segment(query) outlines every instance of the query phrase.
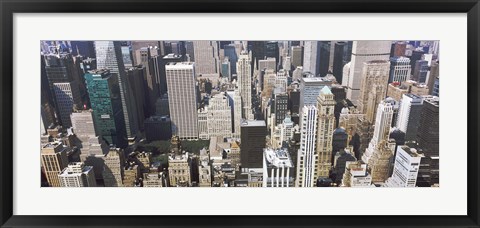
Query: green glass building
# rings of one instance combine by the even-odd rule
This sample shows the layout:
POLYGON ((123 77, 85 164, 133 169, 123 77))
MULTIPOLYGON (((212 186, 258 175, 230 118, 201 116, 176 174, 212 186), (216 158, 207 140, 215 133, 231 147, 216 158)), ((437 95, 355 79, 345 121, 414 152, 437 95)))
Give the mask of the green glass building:
POLYGON ((109 144, 113 144, 117 147, 123 148, 127 146, 127 140, 121 100, 119 86, 117 76, 116 74, 111 74, 109 70, 93 70, 95 71, 90 71, 84 75, 90 100, 92 111, 93 109, 93 117, 96 133, 104 139, 109 144))

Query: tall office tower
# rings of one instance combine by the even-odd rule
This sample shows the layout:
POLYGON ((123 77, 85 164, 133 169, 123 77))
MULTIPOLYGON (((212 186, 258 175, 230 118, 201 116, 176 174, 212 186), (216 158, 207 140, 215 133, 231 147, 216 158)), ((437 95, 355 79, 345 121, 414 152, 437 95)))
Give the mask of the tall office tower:
POLYGON ((414 50, 411 55, 410 60, 412 72, 416 72, 415 71, 416 66, 415 65, 418 60, 422 60, 423 56, 424 53, 426 53, 422 50, 416 49, 418 50, 414 50))
POLYGON ((132 138, 136 135, 138 128, 138 122, 137 124, 134 108, 133 101, 131 101, 131 90, 126 78, 126 74, 121 51, 121 42, 117 41, 95 41, 96 55, 97 65, 97 69, 105 69, 110 70, 111 75, 115 75, 118 85, 122 114, 124 119, 125 131, 128 138, 132 138))
POLYGON ((286 58, 285 56, 282 64, 282 68, 288 72, 290 72, 292 69, 291 58, 290 56, 286 56, 286 58))
POLYGON ((302 116, 303 107, 308 105, 312 105, 316 106, 317 104, 317 99, 320 93, 320 92, 324 86, 331 86, 332 82, 328 80, 323 78, 316 77, 314 78, 301 78, 300 85, 300 105, 299 103, 300 111, 299 116, 302 116))
POLYGON ((439 78, 439 62, 437 61, 433 61, 431 64, 430 69, 430 73, 428 77, 427 83, 426 83, 430 93, 430 95, 433 95, 434 86, 435 80, 438 76, 439 78))
POLYGON ((194 51, 194 45, 192 41, 186 41, 185 43, 186 53, 187 57, 186 61, 191 62, 195 62, 194 51))
POLYGON ((293 66, 295 68, 303 65, 303 48, 300 46, 292 46, 291 49, 291 63, 293 66))
POLYGON ((181 55, 167 54, 162 59, 162 61, 158 68, 159 74, 159 78, 158 76, 157 81, 159 85, 159 92, 161 96, 162 96, 167 93, 168 89, 166 77, 166 74, 165 67, 168 63, 173 62, 181 62, 183 61, 183 57, 181 55))
POLYGON ((191 186, 192 182, 191 169, 192 164, 189 158, 188 153, 182 155, 178 154, 175 154, 169 157, 168 161, 169 181, 169 185, 172 187, 186 187, 191 186))
POLYGON ((62 171, 68 164, 68 159, 67 155, 68 147, 64 146, 61 142, 52 142, 43 146, 41 152, 41 160, 43 169, 47 179, 47 181, 50 187, 60 187, 61 185, 60 180, 58 176, 62 171))
POLYGON ((207 120, 208 126, 208 131, 209 137, 216 137, 220 136, 225 137, 231 137, 232 133, 232 120, 233 122, 232 113, 232 108, 229 103, 230 103, 226 93, 220 93, 213 96, 209 99, 207 120))
POLYGON ((334 48, 333 67, 333 74, 339 84, 342 84, 343 73, 343 69, 346 62, 345 58, 344 60, 346 50, 348 45, 347 42, 341 41, 334 43, 334 48))
POLYGON ((411 74, 411 70, 410 59, 405 57, 394 57, 390 58, 390 70, 388 83, 395 82, 403 82, 409 79, 411 74))
POLYGON ((160 55, 164 55, 165 49, 163 42, 159 41, 131 41, 132 52, 133 58, 133 65, 142 65, 146 63, 141 59, 144 58, 139 55, 143 54, 147 54, 144 52, 139 52, 140 49, 143 49, 145 51, 147 50, 143 48, 147 48, 151 47, 153 48, 157 47, 161 53, 158 54, 160 55))
POLYGON ((439 151, 439 97, 429 97, 424 99, 422 112, 420 118, 417 136, 418 147, 422 149, 425 156, 431 158, 430 164, 432 183, 430 184, 438 183, 438 173, 439 151))
POLYGON ((347 88, 348 88, 348 84, 350 75, 351 66, 351 62, 346 63, 343 67, 342 72, 342 83, 341 85, 347 88))
POLYGON ((276 63, 276 59, 274 58, 269 57, 269 58, 258 60, 258 69, 259 71, 266 70, 273 70, 271 71, 276 72, 277 66, 275 65, 276 63))
POLYGON ((372 178, 370 174, 368 172, 368 168, 367 164, 366 164, 361 161, 347 161, 345 170, 342 181, 342 187, 371 187, 372 185, 372 178))
MULTIPOLYGON (((280 59, 279 50, 279 45, 277 41, 269 41, 265 43, 265 56, 268 58, 275 58, 276 62, 275 66, 278 66, 279 64, 280 59)), ((277 67, 274 69, 276 72, 277 67)))
POLYGON ((385 183, 384 187, 415 187, 422 157, 423 155, 417 153, 416 149, 405 146, 399 146, 396 153, 394 166, 392 175, 385 183))
POLYGON ((230 63, 230 75, 237 74, 237 68, 236 66, 238 58, 235 44, 229 44, 224 46, 224 54, 226 58, 227 56, 230 63))
POLYGON ((63 127, 71 127, 72 125, 71 121, 70 116, 74 108, 78 108, 82 107, 82 101, 80 96, 80 92, 78 91, 78 87, 75 81, 71 82, 59 83, 53 83, 54 88, 57 107, 63 127))
POLYGON ((314 76, 318 76, 320 73, 320 50, 321 46, 318 41, 305 41, 303 60, 303 71, 306 72, 311 72, 314 76))
POLYGON ((228 98, 229 100, 229 104, 232 109, 232 137, 235 138, 240 139, 240 134, 241 130, 240 126, 242 113, 242 106, 241 98, 240 94, 238 90, 229 90, 231 91, 227 91, 228 98))
POLYGON ((251 57, 249 53, 242 52, 239 57, 237 64, 237 74, 240 93, 242 100, 243 113, 242 116, 244 119, 251 120, 253 119, 252 106, 252 84, 251 57))
POLYGON ((380 182, 384 182, 388 177, 390 164, 390 160, 393 155, 393 150, 396 144, 389 141, 389 134, 391 126, 393 115, 393 108, 390 103, 382 101, 378 106, 374 131, 374 133, 368 147, 362 157, 362 161, 369 165, 371 176, 374 183, 380 182))
POLYGON ((400 130, 405 133, 405 141, 416 141, 417 135, 417 131, 423 105, 423 99, 419 96, 412 94, 404 94, 401 101, 397 119, 396 123, 396 127, 400 130))
POLYGON ((287 90, 287 87, 289 75, 288 71, 284 69, 282 69, 278 71, 275 78, 275 86, 276 88, 280 88, 285 91, 287 90))
MULTIPOLYGON (((388 81, 388 76, 390 64, 389 61, 381 60, 375 60, 373 61, 365 62, 364 65, 358 100, 357 102, 359 111, 365 114, 367 119, 370 123, 374 123, 378 105, 386 96, 388 81)), ((347 89, 347 99, 348 97, 348 87, 347 89)))
POLYGON ((194 72, 198 75, 203 74, 211 74, 218 73, 218 61, 219 57, 218 52, 218 45, 216 41, 206 41, 196 40, 198 41, 193 41, 194 49, 196 72, 194 72))
MULTIPOLYGON (((252 60, 251 64, 254 65, 258 66, 258 61, 262 59, 265 59, 266 53, 266 41, 248 41, 248 45, 249 49, 252 53, 251 62, 252 60)), ((254 68, 253 70, 252 68, 252 74, 253 72, 254 68)))
POLYGON ((124 163, 123 156, 123 150, 116 148, 110 148, 109 152, 105 155, 104 160, 105 164, 104 169, 102 173, 103 178, 105 187, 122 187, 123 185, 123 175, 124 170, 123 163, 124 163))
POLYGON ((292 160, 288 151, 286 148, 279 149, 265 148, 263 151, 263 187, 295 187, 294 179, 291 175, 290 169, 294 168, 292 160))
POLYGON ((318 61, 319 67, 319 71, 318 73, 320 77, 325 77, 327 74, 329 70, 330 64, 330 60, 331 42, 329 41, 319 41, 318 44, 320 48, 319 49, 319 53, 317 53, 319 56, 319 63, 318 61))
POLYGON ((161 85, 159 81, 158 81, 161 76, 161 72, 165 70, 162 65, 162 56, 156 55, 151 55, 150 49, 148 49, 148 56, 145 63, 143 63, 146 69, 146 72, 144 80, 145 81, 144 86, 144 95, 146 99, 145 104, 146 102, 146 109, 145 111, 148 116, 152 115, 155 111, 155 104, 156 100, 160 97, 161 93, 160 94, 161 85))
POLYGON ((262 157, 263 159, 263 150, 266 146, 266 140, 267 130, 266 125, 264 120, 242 120, 241 125, 241 138, 240 151, 241 168, 261 168, 263 164, 262 157))
MULTIPOLYGON (((45 75, 47 80, 49 89, 49 93, 47 97, 49 102, 53 101, 52 105, 56 107, 57 115, 61 118, 58 120, 69 119, 64 114, 62 119, 60 110, 58 106, 64 106, 64 103, 58 104, 54 83, 72 83, 71 86, 77 87, 70 90, 77 94, 82 100, 82 95, 80 85, 83 80, 80 75, 81 71, 80 64, 75 64, 71 55, 63 53, 60 54, 49 54, 43 56, 44 64, 45 75)), ((65 95, 60 97, 65 98, 65 95)), ((69 122, 65 123, 69 125, 69 122)))
POLYGON ((426 81, 429 66, 428 65, 428 61, 424 60, 417 60, 415 64, 415 69, 413 70, 413 74, 412 79, 416 81, 421 83, 425 83, 426 81))
POLYGON ((124 42, 121 42, 121 51, 123 62, 125 68, 129 68, 133 66, 132 53, 131 47, 129 43, 131 42, 122 41, 124 42))
POLYGON ((136 122, 138 123, 138 129, 143 130, 144 121, 147 116, 145 114, 145 110, 147 105, 146 102, 144 87, 146 75, 146 68, 140 65, 127 69, 127 79, 131 89, 132 95, 133 95, 132 100, 134 100, 135 108, 133 109, 137 118, 136 122))
POLYGON ((111 74, 109 70, 95 70, 85 74, 85 78, 93 112, 93 118, 97 135, 101 136, 108 144, 113 144, 120 148, 127 146, 124 117, 122 109, 122 105, 118 81, 116 76, 111 74))
POLYGON ((390 55, 390 57, 400 57, 405 56, 406 46, 406 42, 402 41, 398 41, 393 43, 392 43, 390 55))
POLYGON ((439 78, 438 75, 435 79, 433 89, 432 95, 435 96, 439 97, 439 78))
MULTIPOLYGON (((353 102, 357 102, 361 92, 364 92, 361 88, 361 82, 364 77, 363 73, 364 63, 374 60, 383 60, 388 62, 390 55, 391 41, 353 41, 351 62, 350 69, 350 73, 347 81, 343 81, 344 79, 341 81, 347 85, 347 98, 353 102)), ((387 70, 387 76, 388 74, 388 67, 387 70)))
POLYGON ((75 163, 71 163, 65 168, 63 170, 58 176, 60 181, 61 187, 96 187, 95 174, 92 166, 86 166, 81 162, 77 162, 75 163))
POLYGON ((227 78, 230 82, 231 80, 231 64, 228 57, 225 57, 221 65, 221 75, 223 78, 227 78))
POLYGON ((165 66, 168 91, 170 115, 172 123, 172 133, 178 136, 182 139, 198 139, 197 112, 197 103, 196 80, 196 65, 192 62, 181 62, 177 63, 173 62, 174 63, 169 63, 165 66))
POLYGON ((317 174, 317 169, 318 156, 316 153, 316 135, 318 130, 317 128, 318 110, 315 106, 311 105, 306 105, 308 106, 303 106, 301 126, 301 137, 300 148, 298 151, 297 160, 296 187, 313 187, 316 180, 317 174))
POLYGON ((210 138, 208 134, 208 112, 206 108, 199 108, 198 111, 197 116, 198 120, 197 125, 198 123, 198 131, 199 139, 203 140, 207 140, 210 138))
POLYGON ((302 78, 303 72, 303 67, 301 66, 297 66, 295 70, 292 73, 292 81, 298 81, 302 78))
POLYGON ((275 88, 277 89, 274 89, 274 105, 275 121, 275 125, 281 124, 284 120, 285 119, 288 112, 288 95, 285 91, 285 90, 279 88, 275 88))
POLYGON ((317 168, 317 177, 328 177, 332 165, 331 161, 332 153, 332 140, 335 123, 334 109, 336 102, 333 95, 328 86, 324 86, 320 92, 320 94, 317 99, 317 108, 318 112, 316 142, 316 152, 318 157, 317 168))

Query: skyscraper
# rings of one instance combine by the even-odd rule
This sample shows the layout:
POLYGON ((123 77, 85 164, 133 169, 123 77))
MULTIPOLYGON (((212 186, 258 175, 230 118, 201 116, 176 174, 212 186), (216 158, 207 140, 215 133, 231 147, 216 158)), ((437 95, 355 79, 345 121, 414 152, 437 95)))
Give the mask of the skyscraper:
POLYGON ((227 56, 230 63, 230 69, 229 75, 237 74, 237 68, 236 66, 238 58, 236 51, 236 48, 234 44, 224 45, 224 54, 226 58, 227 56))
POLYGON ((121 49, 121 42, 117 41, 95 41, 96 56, 97 64, 97 69, 105 69, 110 70, 111 75, 115 75, 118 85, 120 100, 122 108, 121 109, 124 120, 125 130, 126 134, 128 138, 133 138, 136 134, 138 129, 138 125, 137 120, 134 109, 136 105, 133 105, 132 96, 130 86, 126 77, 126 73, 124 65, 123 60, 121 49))
MULTIPOLYGON (((375 60, 373 61, 366 62, 362 65, 364 65, 362 75, 361 85, 359 93, 359 99, 357 102, 358 106, 358 110, 362 113, 366 114, 366 118, 371 123, 375 123, 375 114, 377 110, 378 105, 386 96, 388 81, 388 74, 390 65, 389 61, 381 60, 375 60)), ((347 92, 347 98, 348 96, 348 90, 347 92)))
POLYGON ((409 79, 411 74, 411 70, 410 59, 405 57, 393 57, 389 59, 391 64, 390 67, 389 79, 388 81, 389 83, 394 82, 403 82, 409 79))
POLYGON ((57 108, 59 112, 61 121, 64 127, 71 127, 72 125, 71 121, 70 116, 74 108, 79 108, 82 106, 82 102, 78 88, 78 86, 75 81, 71 81, 73 82, 55 83, 53 84, 55 93, 55 99, 57 104, 57 108))
POLYGON ((261 120, 242 120, 241 125, 241 137, 240 152, 241 168, 263 168, 263 150, 266 145, 266 140, 267 130, 266 126, 265 121, 261 120))
POLYGON ((46 176, 48 183, 50 187, 60 187, 61 183, 58 176, 62 171, 68 165, 68 161, 67 154, 68 148, 60 142, 53 142, 43 146, 41 153, 41 158, 42 166, 46 176))
POLYGON ((324 86, 329 86, 333 83, 332 82, 326 79, 321 78, 317 77, 314 77, 310 78, 301 78, 300 85, 300 105, 299 103, 300 111, 300 116, 302 116, 303 107, 309 105, 317 105, 317 99, 320 93, 320 92, 324 86))
POLYGON ((378 106, 376 114, 376 119, 373 137, 370 142, 368 147, 362 157, 362 161, 368 164, 372 178, 372 182, 384 182, 388 177, 390 165, 390 160, 393 155, 393 151, 395 147, 395 143, 389 142, 389 136, 393 114, 393 108, 390 103, 382 101, 378 106))
POLYGON ((97 134, 103 138, 107 143, 116 145, 118 147, 122 148, 127 145, 124 118, 119 86, 116 76, 111 74, 109 70, 96 70, 85 74, 85 78, 93 112, 93 117, 97 134))
POLYGON ((347 42, 339 41, 334 44, 334 49, 333 68, 333 74, 339 84, 342 84, 343 72, 343 68, 345 64, 344 54, 346 50, 347 46, 347 42))
POLYGON ((317 175, 316 168, 317 168, 318 156, 316 152, 316 135, 318 130, 317 128, 318 110, 314 105, 303 106, 301 126, 301 134, 300 149, 298 150, 297 161, 297 168, 296 187, 314 187, 315 179, 317 175))
MULTIPOLYGON (((346 83, 347 87, 347 98, 355 103, 358 99, 360 95, 360 92, 364 92, 361 88, 361 82, 363 78, 363 63, 374 60, 389 60, 390 54, 391 45, 391 41, 353 41, 352 52, 351 64, 350 69, 350 73, 347 81, 341 83, 346 83)), ((388 74, 388 68, 387 70, 387 76, 388 74)))
POLYGON ((415 67, 413 71, 413 74, 412 79, 416 81, 421 83, 425 83, 426 81, 428 70, 428 61, 424 60, 417 60, 415 63, 415 67))
POLYGON ((227 95, 223 93, 218 93, 220 94, 216 94, 209 99, 209 103, 207 109, 207 115, 208 133, 209 137, 219 137, 217 136, 226 137, 231 137, 232 133, 232 109, 229 102, 227 95))
POLYGON ((109 152, 106 154, 104 158, 105 164, 102 174, 104 181, 105 187, 122 187, 123 185, 123 174, 124 170, 123 163, 124 163, 123 158, 123 150, 115 148, 110 148, 109 152))
POLYGON ((251 64, 251 59, 250 53, 242 52, 239 57, 237 64, 237 74, 240 93, 242 100, 242 106, 243 108, 242 113, 243 111, 242 117, 248 120, 253 120, 252 105, 252 78, 251 64))
POLYGON ((417 133, 418 126, 420 118, 423 105, 423 100, 421 97, 414 94, 404 94, 402 97, 398 114, 396 125, 398 129, 405 133, 405 141, 416 141, 417 133))
POLYGON ((294 68, 296 68, 303 65, 303 48, 300 46, 292 46, 291 49, 291 54, 290 52, 291 58, 291 64, 292 64, 294 68))
POLYGON ((417 153, 416 149, 405 146, 399 146, 396 153, 394 166, 392 175, 385 183, 384 187, 415 187, 420 166, 422 155, 417 153))
POLYGON ((169 105, 172 124, 172 133, 178 136, 182 139, 198 139, 197 112, 196 72, 196 65, 192 62, 177 62, 179 63, 172 62, 165 65, 168 89, 169 105))
POLYGON ((319 71, 318 73, 320 77, 325 77, 327 74, 329 70, 330 62, 330 56, 331 42, 329 41, 319 41, 318 46, 319 44, 319 53, 317 53, 319 56, 319 61, 318 59, 319 68, 318 66, 319 71))
POLYGON ((318 76, 320 73, 320 49, 321 47, 319 41, 305 41, 304 51, 303 64, 303 71, 306 72, 311 72, 314 76, 318 76))
POLYGON ((318 156, 318 160, 317 177, 328 177, 331 166, 332 148, 332 140, 335 123, 334 108, 336 103, 333 95, 331 91, 328 86, 324 86, 320 92, 320 94, 317 99, 317 110, 318 112, 316 142, 317 143, 316 150, 318 156))
POLYGON ((219 73, 218 68, 218 61, 219 57, 218 52, 218 45, 216 41, 198 40, 193 41, 196 71, 195 73, 198 75, 203 74, 210 74, 219 73))
POLYGON ((95 175, 94 174, 93 167, 89 166, 85 166, 81 161, 76 163, 71 163, 65 168, 63 170, 58 176, 60 180, 61 187, 96 187, 95 175))

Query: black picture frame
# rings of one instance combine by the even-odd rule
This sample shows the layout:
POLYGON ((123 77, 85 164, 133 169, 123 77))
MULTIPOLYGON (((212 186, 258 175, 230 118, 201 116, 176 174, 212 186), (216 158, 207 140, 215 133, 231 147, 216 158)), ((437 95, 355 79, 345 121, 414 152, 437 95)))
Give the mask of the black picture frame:
POLYGON ((116 1, 104 0, 0 0, 1 16, 0 68, 2 73, 0 77, 1 92, 0 119, 0 167, 1 171, 0 182, 0 227, 7 227, 171 227, 330 227, 385 227, 389 226, 404 227, 480 227, 479 197, 480 193, 479 188, 479 124, 478 120, 480 91, 479 76, 479 20, 480 6, 478 0, 305 0, 159 0, 120 0, 116 1), (13 144, 13 132, 20 130, 13 128, 13 60, 13 13, 82 13, 141 13, 145 12, 232 13, 273 13, 277 12, 308 13, 316 12, 337 13, 456 13, 460 12, 468 14, 468 124, 468 216, 462 216, 306 216, 23 216, 13 215, 13 144))

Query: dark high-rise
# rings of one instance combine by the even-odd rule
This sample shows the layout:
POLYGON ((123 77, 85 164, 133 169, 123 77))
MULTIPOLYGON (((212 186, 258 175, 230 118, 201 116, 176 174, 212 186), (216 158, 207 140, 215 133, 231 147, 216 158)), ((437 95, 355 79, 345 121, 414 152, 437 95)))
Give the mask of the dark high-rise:
POLYGON ((278 42, 276 41, 268 41, 265 45, 265 57, 271 57, 276 59, 276 63, 275 68, 276 66, 275 72, 278 68, 279 62, 279 49, 278 42))
MULTIPOLYGON (((249 41, 248 43, 249 49, 252 53, 252 65, 253 66, 255 63, 258 68, 258 61, 265 58, 266 54, 266 42, 264 41, 249 41)), ((252 72, 253 72, 254 68, 252 66, 252 72)))
POLYGON ((277 125, 282 123, 286 116, 288 111, 288 96, 286 92, 279 88, 274 89, 274 106, 275 120, 275 124, 277 125))
POLYGON ((439 183, 439 101, 438 97, 434 97, 430 98, 426 98, 423 103, 423 107, 417 132, 417 138, 418 146, 423 152, 426 158, 425 161, 429 162, 430 185, 434 184, 439 183))
POLYGON ((325 77, 327 74, 329 70, 330 53, 331 43, 330 41, 320 41, 319 43, 318 41, 319 49, 319 58, 320 62, 316 64, 319 64, 319 73, 321 77, 325 77))
POLYGON ((224 46, 224 54, 227 58, 228 55, 228 59, 230 63, 230 75, 236 74, 236 65, 238 58, 235 47, 235 45, 231 44, 229 44, 224 46))
POLYGON ((344 54, 347 48, 347 42, 339 41, 341 42, 336 42, 334 48, 333 68, 333 74, 335 77, 338 84, 342 84, 343 71, 343 67, 345 63, 344 54))
POLYGON ((123 116, 123 112, 118 80, 115 74, 110 74, 110 71, 106 70, 96 70, 85 74, 85 78, 92 108, 95 128, 96 131, 107 143, 116 145, 118 147, 123 148, 127 146, 125 123, 123 116))
POLYGON ((428 61, 424 60, 417 60, 415 64, 415 69, 414 67, 413 74, 412 79, 413 79, 418 82, 423 83, 427 82, 426 81, 427 74, 429 69, 428 68, 428 61))
POLYGON ((267 132, 266 125, 265 121, 261 120, 242 120, 241 125, 241 141, 240 150, 241 168, 259 168, 263 167, 263 150, 266 146, 266 138, 267 132))
POLYGON ((424 51, 422 50, 414 50, 412 53, 411 58, 410 56, 410 61, 412 72, 416 71, 415 70, 415 67, 416 61, 421 60, 424 53, 424 51))

